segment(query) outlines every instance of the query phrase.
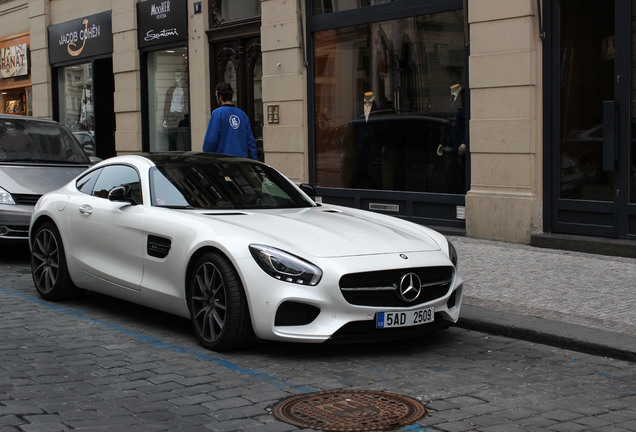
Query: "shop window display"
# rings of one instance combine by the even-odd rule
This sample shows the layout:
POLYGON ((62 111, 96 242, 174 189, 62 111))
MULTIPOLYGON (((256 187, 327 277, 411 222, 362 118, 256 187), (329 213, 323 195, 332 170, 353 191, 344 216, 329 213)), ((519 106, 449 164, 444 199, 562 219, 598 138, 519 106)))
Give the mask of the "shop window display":
POLYGON ((316 175, 317 184, 322 187, 465 194, 465 169, 467 150, 465 127, 465 63, 463 11, 452 11, 316 32, 314 36, 315 55, 316 175))
POLYGON ((183 47, 148 53, 148 80, 150 151, 190 150, 190 125, 189 88, 187 66, 187 49, 183 47))
POLYGON ((0 94, 0 105, 2 113, 9 114, 15 114, 26 115, 28 106, 27 101, 27 92, 24 90, 21 91, 17 90, 10 90, 4 91, 0 94))

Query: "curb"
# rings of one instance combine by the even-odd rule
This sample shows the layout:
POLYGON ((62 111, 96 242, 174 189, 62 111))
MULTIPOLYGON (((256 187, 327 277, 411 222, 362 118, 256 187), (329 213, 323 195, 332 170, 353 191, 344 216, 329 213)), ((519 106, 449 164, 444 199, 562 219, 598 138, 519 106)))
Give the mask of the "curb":
POLYGON ((544 344, 594 355, 599 355, 636 363, 636 337, 587 327, 540 318, 491 310, 482 307, 463 304, 459 320, 454 326, 466 329, 544 344))

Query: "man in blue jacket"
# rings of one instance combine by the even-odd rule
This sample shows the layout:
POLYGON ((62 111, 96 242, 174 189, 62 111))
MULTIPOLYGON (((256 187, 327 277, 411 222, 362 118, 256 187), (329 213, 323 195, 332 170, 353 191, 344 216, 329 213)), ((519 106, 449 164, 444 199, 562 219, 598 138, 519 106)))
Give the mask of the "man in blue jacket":
POLYGON ((234 91, 229 83, 221 83, 216 86, 215 90, 217 101, 220 107, 213 111, 209 122, 204 140, 203 151, 250 158, 257 159, 257 150, 255 140, 251 128, 249 118, 243 111, 232 104, 232 99, 234 91))

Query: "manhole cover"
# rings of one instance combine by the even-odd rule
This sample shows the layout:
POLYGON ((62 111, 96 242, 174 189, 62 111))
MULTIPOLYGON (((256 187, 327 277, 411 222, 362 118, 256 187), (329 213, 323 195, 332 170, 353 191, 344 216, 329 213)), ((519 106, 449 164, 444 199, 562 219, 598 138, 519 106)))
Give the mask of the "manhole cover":
POLYGON ((382 431, 393 430, 414 423, 426 414, 424 406, 416 400, 403 396, 384 392, 360 390, 334 390, 294 396, 279 402, 274 408, 274 415, 280 420, 301 427, 333 432, 382 431))

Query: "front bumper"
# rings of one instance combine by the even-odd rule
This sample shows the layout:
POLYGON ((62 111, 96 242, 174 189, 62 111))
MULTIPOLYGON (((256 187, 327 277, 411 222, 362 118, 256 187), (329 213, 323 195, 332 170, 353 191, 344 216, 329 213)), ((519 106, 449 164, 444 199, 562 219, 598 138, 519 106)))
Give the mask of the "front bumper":
POLYGON ((29 226, 34 207, 27 205, 4 205, 0 205, 0 242, 27 241, 28 239, 29 226))
POLYGON ((322 343, 326 341, 371 340, 385 340, 416 336, 431 329, 446 327, 458 320, 463 296, 463 280, 453 271, 452 280, 442 295, 415 305, 391 306, 378 305, 372 306, 359 306, 347 302, 340 290, 340 278, 346 274, 395 269, 401 269, 405 273, 414 268, 444 266, 453 266, 444 253, 438 251, 409 253, 406 260, 395 254, 346 257, 323 259, 314 263, 323 270, 323 278, 317 286, 304 286, 279 281, 265 274, 255 263, 245 260, 237 265, 246 290, 254 332, 259 339, 269 340, 322 343), (375 329, 376 314, 381 311, 409 311, 423 307, 434 307, 435 317, 433 323, 401 328, 375 329), (286 315, 297 311, 299 316, 292 319, 281 319, 281 311, 284 307, 286 315), (295 319, 303 325, 293 325, 295 319))

